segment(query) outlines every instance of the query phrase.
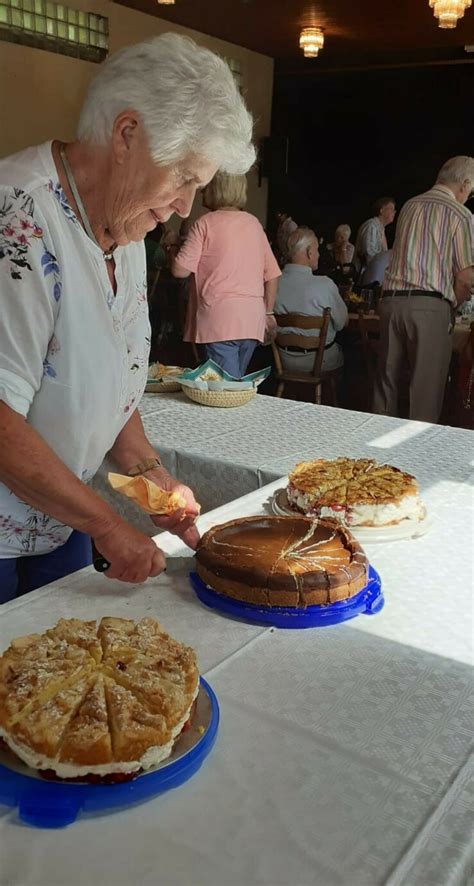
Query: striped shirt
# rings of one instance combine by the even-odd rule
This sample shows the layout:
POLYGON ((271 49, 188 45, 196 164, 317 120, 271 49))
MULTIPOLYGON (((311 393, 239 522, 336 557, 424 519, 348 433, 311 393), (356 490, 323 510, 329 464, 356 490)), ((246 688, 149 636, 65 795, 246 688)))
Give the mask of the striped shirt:
POLYGON ((404 206, 399 217, 391 261, 384 280, 384 290, 394 290, 419 289, 439 292, 456 306, 454 288, 455 274, 474 265, 474 237, 473 216, 469 209, 458 202, 449 188, 443 185, 436 185, 427 192, 411 199, 404 206))

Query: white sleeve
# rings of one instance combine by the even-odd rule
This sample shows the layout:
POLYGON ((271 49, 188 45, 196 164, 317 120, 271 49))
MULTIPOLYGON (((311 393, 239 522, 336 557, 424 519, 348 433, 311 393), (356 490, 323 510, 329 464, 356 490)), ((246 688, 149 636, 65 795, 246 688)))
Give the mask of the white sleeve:
POLYGON ((336 331, 343 329, 347 322, 348 316, 348 309, 342 298, 336 285, 332 283, 331 312, 332 322, 336 331))
POLYGON ((36 209, 31 196, 17 189, 0 187, 0 399, 17 412, 26 417, 36 392, 40 387, 44 372, 47 368, 44 363, 53 333, 61 295, 61 275, 44 219, 36 209))
POLYGON ((368 261, 380 252, 380 233, 377 225, 374 221, 370 221, 367 226, 363 239, 363 251, 368 261))

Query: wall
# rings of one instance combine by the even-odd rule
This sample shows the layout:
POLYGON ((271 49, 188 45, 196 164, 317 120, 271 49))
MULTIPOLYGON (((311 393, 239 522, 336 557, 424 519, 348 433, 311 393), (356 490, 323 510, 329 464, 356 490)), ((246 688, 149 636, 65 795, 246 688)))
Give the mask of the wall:
MULTIPOLYGON (((30 145, 54 138, 73 139, 79 109, 89 81, 97 71, 97 65, 57 54, 9 43, 0 42, 0 156, 4 156, 30 145)), ((78 9, 94 11, 109 18, 109 47, 112 52, 124 46, 170 30, 191 36, 197 42, 227 57, 238 59, 242 66, 244 95, 255 120, 255 138, 257 142, 270 131, 273 73, 273 59, 203 34, 183 28, 105 0, 73 0, 70 5, 78 9)), ((265 179, 259 189, 256 169, 249 172, 249 196, 248 207, 265 225, 267 201, 267 183, 265 179)))
MULTIPOLYGON (((472 97, 474 93, 474 64, 465 65, 326 74, 311 78, 294 76, 277 70, 274 86, 270 206, 287 205, 296 222, 309 224, 326 237, 331 237, 337 224, 347 222, 355 229, 371 214, 371 204, 379 196, 394 195, 399 208, 408 197, 430 188, 442 163, 450 157, 459 154, 474 155, 474 119, 472 111, 472 97), (289 139, 288 174, 285 174, 285 149, 287 135, 289 139)), ((393 224, 387 232, 390 240, 394 228, 393 224)))

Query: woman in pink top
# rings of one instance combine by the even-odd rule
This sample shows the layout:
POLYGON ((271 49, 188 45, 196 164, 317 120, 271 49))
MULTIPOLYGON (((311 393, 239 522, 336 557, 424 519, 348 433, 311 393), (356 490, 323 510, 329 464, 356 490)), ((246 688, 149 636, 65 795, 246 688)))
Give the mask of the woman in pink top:
POLYGON ((281 273, 262 226, 256 218, 242 209, 246 205, 247 186, 245 176, 234 176, 218 173, 206 188, 204 194, 204 204, 210 211, 198 219, 192 227, 186 240, 172 262, 172 274, 182 279, 194 273, 194 283, 191 287, 183 340, 202 344, 207 358, 211 358, 233 376, 239 378, 244 375, 256 346, 274 326, 273 309, 277 287, 277 280, 281 273))

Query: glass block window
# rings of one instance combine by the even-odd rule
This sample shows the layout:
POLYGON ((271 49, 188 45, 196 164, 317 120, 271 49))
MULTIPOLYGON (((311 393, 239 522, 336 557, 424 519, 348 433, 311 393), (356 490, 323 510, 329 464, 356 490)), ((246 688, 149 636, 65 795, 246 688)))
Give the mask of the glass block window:
POLYGON ((108 54, 108 19, 93 13, 76 10, 53 0, 0 0, 0 40, 18 43, 100 63, 108 54))
POLYGON ((242 65, 240 61, 235 59, 229 58, 224 58, 224 60, 227 64, 231 71, 235 81, 238 87, 240 92, 242 91, 243 79, 242 69, 242 65))

